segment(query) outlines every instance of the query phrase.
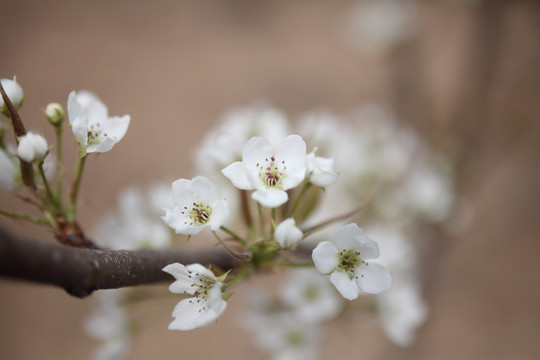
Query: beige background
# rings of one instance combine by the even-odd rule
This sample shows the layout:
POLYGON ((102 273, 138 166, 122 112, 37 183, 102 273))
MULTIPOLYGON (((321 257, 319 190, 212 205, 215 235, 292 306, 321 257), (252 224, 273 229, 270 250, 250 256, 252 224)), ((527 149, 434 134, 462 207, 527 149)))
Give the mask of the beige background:
MULTIPOLYGON (((112 114, 132 114, 132 124, 124 140, 111 152, 88 160, 81 196, 85 205, 80 212, 83 225, 90 228, 101 214, 114 206, 117 192, 128 183, 139 185, 193 175, 190 160, 194 149, 205 133, 226 109, 261 99, 270 101, 293 117, 314 108, 325 107, 344 115, 368 101, 386 101, 394 105, 404 121, 424 135, 429 142, 461 158, 460 190, 473 203, 477 215, 467 232, 452 236, 431 235, 423 255, 425 287, 431 310, 429 319, 420 330, 418 340, 411 348, 401 349, 388 342, 375 322, 353 323, 345 328, 332 328, 324 344, 323 359, 540 359, 540 285, 539 193, 540 173, 539 78, 540 10, 536 1, 487 1, 479 6, 469 6, 458 1, 420 2, 419 35, 406 44, 385 55, 367 55, 343 42, 340 31, 351 1, 258 1, 240 0, 214 1, 0 1, 0 77, 17 76, 26 93, 26 103, 21 113, 29 128, 52 134, 38 110, 51 101, 65 102, 71 89, 92 89, 106 102, 112 114)), ((59 289, 0 280, 0 359, 85 359, 96 344, 83 333, 80 324, 90 308, 91 301, 72 298, 59 289)), ((158 310, 151 326, 136 338, 130 359, 224 358, 251 359, 260 357, 246 336, 234 323, 240 313, 240 302, 233 298, 231 307, 217 325, 187 333, 166 331, 170 316, 169 309, 158 310)), ((18 234, 52 239, 37 228, 0 219, 1 224, 18 234)), ((19 203, 3 191, 0 197, 2 208, 21 209, 19 203)), ((274 282, 272 276, 266 275, 249 282, 274 282)), ((249 285, 238 288, 239 295, 249 292, 249 285)))

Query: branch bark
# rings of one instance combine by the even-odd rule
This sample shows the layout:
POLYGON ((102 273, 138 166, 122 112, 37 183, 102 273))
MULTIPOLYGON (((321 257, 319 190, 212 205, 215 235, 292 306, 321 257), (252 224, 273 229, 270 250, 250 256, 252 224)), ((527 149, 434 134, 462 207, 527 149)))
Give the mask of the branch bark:
POLYGON ((88 296, 95 290, 102 289, 111 289, 173 280, 170 275, 160 270, 169 263, 179 262, 184 264, 199 263, 227 270, 240 266, 241 262, 220 248, 198 251, 163 251, 143 250, 135 251, 90 249, 71 247, 19 238, 13 236, 0 229, 0 276, 58 286, 64 289, 71 295, 81 298, 88 296))

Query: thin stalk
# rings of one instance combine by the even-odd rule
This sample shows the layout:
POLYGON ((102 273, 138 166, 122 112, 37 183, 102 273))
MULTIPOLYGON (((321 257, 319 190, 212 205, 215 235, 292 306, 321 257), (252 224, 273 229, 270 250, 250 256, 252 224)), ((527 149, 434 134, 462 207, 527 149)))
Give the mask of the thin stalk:
POLYGON ((62 126, 60 125, 55 127, 56 139, 57 149, 56 154, 57 152, 57 165, 56 174, 57 196, 57 201, 59 208, 62 208, 63 196, 62 197, 63 191, 63 180, 62 182, 64 170, 63 165, 63 153, 62 130, 62 126))
POLYGON ((49 226, 50 224, 48 220, 46 219, 33 217, 28 215, 19 213, 11 212, 4 210, 0 209, 0 214, 11 218, 16 219, 28 221, 36 224, 49 226))
POLYGON ((224 226, 221 226, 220 229, 230 235, 236 240, 240 242, 242 245, 246 246, 247 244, 246 240, 241 237, 237 234, 228 228, 224 226))
POLYGON ((251 256, 247 254, 243 254, 238 252, 234 249, 228 246, 226 242, 221 239, 215 231, 213 233, 214 235, 220 243, 225 249, 228 252, 233 256, 238 259, 243 261, 247 261, 250 260, 251 256))
POLYGON ((59 209, 59 205, 57 200, 53 193, 52 192, 45 174, 43 168, 43 161, 41 161, 38 165, 39 172, 43 181, 46 190, 47 196, 49 200, 53 205, 56 209, 59 209))
POLYGON ((310 182, 307 182, 303 187, 300 194, 299 195, 295 201, 289 217, 294 217, 294 215, 302 199, 305 195, 307 191, 312 185, 310 182))
POLYGON ((85 164, 86 154, 83 154, 79 159, 77 163, 77 167, 75 171, 74 180, 73 186, 70 198, 70 210, 68 216, 70 221, 74 221, 75 217, 80 186, 82 178, 83 169, 85 164))
POLYGON ((267 239, 266 235, 266 231, 265 226, 266 225, 265 221, 262 207, 260 203, 257 203, 257 208, 259 217, 260 227, 260 234, 265 241, 267 239))

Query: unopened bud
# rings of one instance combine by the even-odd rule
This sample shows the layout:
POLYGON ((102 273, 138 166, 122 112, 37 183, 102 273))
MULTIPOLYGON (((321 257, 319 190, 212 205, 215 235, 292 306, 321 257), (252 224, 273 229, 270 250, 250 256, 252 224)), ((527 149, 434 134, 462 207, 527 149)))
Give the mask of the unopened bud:
POLYGON ((64 108, 61 104, 53 102, 48 104, 44 111, 44 113, 48 121, 54 126, 59 126, 63 121, 65 117, 66 113, 66 112, 64 108))
MULTIPOLYGON (((14 76, 13 80, 7 79, 0 79, 0 81, 8 98, 9 98, 15 109, 18 110, 22 106, 24 97, 24 93, 22 88, 17 82, 14 76)), ((0 111, 9 117, 9 113, 2 97, 0 95, 0 111)))
POLYGON ((31 163, 35 161, 42 161, 48 152, 48 144, 46 140, 43 136, 29 132, 27 134, 19 138, 19 143, 17 151, 19 158, 27 162, 31 163))
POLYGON ((274 235, 275 240, 279 244, 281 248, 286 249, 295 249, 297 245, 302 239, 303 235, 301 230, 296 226, 293 218, 288 218, 282 222, 276 227, 274 235))

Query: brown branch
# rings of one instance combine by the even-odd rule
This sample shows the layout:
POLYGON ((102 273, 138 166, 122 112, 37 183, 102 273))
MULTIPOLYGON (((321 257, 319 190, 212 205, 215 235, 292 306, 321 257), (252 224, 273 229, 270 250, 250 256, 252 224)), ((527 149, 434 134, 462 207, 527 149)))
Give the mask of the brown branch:
POLYGON ((227 270, 240 266, 241 262, 220 248, 198 251, 161 251, 145 250, 135 251, 92 249, 70 247, 38 241, 34 241, 14 237, 0 229, 0 276, 58 286, 64 289, 71 295, 82 298, 91 294, 94 290, 103 289, 111 289, 173 280, 170 275, 162 271, 163 267, 170 263, 179 262, 184 264, 199 263, 227 270))

